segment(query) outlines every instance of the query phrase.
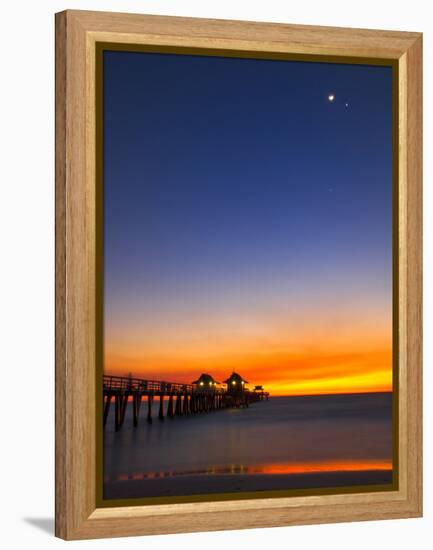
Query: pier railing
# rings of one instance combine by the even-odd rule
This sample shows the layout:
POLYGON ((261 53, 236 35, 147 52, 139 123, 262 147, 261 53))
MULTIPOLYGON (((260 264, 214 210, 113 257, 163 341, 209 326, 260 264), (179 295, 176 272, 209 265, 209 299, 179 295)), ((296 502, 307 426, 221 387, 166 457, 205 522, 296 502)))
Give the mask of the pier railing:
POLYGON ((222 388, 217 386, 185 384, 176 382, 160 381, 118 376, 104 375, 103 380, 104 390, 113 391, 115 390, 153 392, 157 394, 162 392, 165 394, 184 392, 192 393, 193 392, 210 392, 223 393, 226 391, 222 388))

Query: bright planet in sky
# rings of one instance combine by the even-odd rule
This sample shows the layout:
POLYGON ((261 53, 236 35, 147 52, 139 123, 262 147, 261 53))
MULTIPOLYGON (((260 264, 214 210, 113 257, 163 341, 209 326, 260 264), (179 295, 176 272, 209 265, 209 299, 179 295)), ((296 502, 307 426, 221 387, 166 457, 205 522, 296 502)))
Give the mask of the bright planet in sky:
POLYGON ((333 94, 329 94, 328 96, 328 100, 329 102, 333 102, 335 98, 335 95, 333 94))

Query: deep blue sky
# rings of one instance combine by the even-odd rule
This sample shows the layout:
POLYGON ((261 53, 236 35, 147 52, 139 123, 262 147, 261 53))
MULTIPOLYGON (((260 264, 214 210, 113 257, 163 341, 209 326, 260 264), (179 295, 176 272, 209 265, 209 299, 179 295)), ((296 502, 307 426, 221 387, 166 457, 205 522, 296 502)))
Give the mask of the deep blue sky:
POLYGON ((142 322, 145 327, 147 316, 191 314, 196 308, 211 309, 229 303, 250 303, 262 295, 264 302, 279 304, 296 296, 300 304, 316 288, 342 290, 345 301, 350 294, 369 296, 389 309, 391 292, 392 184, 392 69, 387 67, 124 52, 104 52, 104 143, 105 293, 107 323, 142 322), (327 101, 330 93, 336 94, 333 102, 327 101))

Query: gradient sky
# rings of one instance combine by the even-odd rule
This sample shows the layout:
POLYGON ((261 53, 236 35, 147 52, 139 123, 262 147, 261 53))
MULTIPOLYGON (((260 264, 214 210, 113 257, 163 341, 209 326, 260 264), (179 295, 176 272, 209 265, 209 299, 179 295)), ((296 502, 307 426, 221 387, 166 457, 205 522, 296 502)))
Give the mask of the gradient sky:
POLYGON ((104 52, 104 66, 105 372, 191 383, 202 372, 209 372, 222 381, 235 369, 253 384, 262 384, 274 394, 303 394, 390 390, 392 383, 392 70, 387 67, 124 52, 104 52))

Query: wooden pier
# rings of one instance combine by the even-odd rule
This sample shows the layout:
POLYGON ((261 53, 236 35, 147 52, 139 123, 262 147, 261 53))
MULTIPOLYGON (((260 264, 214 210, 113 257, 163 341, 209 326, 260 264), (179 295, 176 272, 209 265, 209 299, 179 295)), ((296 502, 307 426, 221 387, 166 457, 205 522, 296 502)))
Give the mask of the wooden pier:
POLYGON ((138 426, 140 410, 145 403, 147 423, 151 423, 157 410, 157 418, 162 421, 166 418, 173 419, 177 417, 201 414, 223 409, 238 407, 248 407, 252 403, 269 399, 269 393, 262 390, 250 391, 242 387, 237 391, 233 387, 223 388, 215 385, 186 384, 142 379, 138 378, 103 375, 103 425, 106 426, 110 409, 114 401, 114 425, 117 432, 124 423, 128 403, 132 405, 134 427, 138 426), (163 407, 166 400, 167 406, 163 407))

